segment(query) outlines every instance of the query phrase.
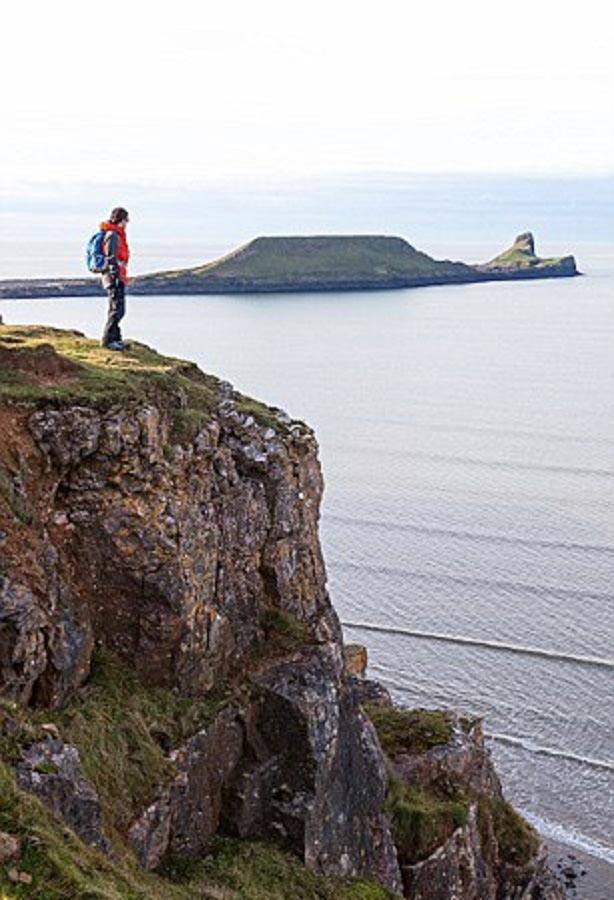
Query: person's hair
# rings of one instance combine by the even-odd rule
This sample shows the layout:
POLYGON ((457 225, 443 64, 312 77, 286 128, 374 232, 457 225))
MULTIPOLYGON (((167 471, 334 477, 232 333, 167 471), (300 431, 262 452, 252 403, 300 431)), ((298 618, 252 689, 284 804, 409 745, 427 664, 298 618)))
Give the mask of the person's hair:
POLYGON ((128 218, 128 214, 127 210, 121 207, 115 207, 111 212, 109 218, 110 223, 115 224, 119 224, 128 218))

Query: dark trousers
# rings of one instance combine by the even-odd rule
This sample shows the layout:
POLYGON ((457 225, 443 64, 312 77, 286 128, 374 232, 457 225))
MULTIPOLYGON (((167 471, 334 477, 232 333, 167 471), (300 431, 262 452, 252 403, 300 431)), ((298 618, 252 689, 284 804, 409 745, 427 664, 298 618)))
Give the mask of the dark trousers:
POLYGON ((119 278, 115 278, 111 285, 107 287, 108 305, 108 315, 102 339, 103 346, 107 346, 111 343, 122 341, 119 324, 125 313, 125 285, 119 278))

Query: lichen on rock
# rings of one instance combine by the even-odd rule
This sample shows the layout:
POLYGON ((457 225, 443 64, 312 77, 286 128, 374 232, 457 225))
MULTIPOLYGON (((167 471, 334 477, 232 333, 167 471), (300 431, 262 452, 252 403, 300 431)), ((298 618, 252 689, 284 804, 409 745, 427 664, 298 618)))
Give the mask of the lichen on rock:
MULTIPOLYGON (((80 837, 83 846, 111 854, 110 834, 119 850, 103 870, 124 884, 123 857, 138 859, 155 897, 188 896, 158 887, 170 873, 203 862, 221 836, 276 845, 322 879, 370 878, 379 882, 374 898, 397 894, 438 899, 432 885, 461 883, 461 857, 471 860, 476 899, 506 898, 507 884, 521 884, 525 897, 557 898, 556 891, 530 894, 529 866, 539 870, 539 854, 529 841, 528 859, 504 858, 496 827, 520 827, 506 808, 477 724, 461 722, 454 714, 396 710, 386 689, 365 677, 366 655, 359 647, 344 655, 340 624, 328 594, 318 528, 323 483, 315 437, 306 425, 244 396, 191 364, 162 357, 140 344, 114 358, 78 333, 0 326, 0 699, 11 712, 0 716, 0 775, 11 799, 0 811, 0 827, 16 822, 19 790, 36 795, 80 837), (401 809, 406 821, 429 821, 430 834, 406 842, 398 828, 401 809)), ((53 827, 46 825, 46 840, 55 847, 53 827)))

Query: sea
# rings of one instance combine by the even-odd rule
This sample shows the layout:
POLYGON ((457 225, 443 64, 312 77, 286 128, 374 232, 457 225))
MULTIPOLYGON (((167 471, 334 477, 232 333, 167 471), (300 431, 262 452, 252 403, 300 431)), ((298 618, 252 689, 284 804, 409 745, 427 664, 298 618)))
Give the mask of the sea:
MULTIPOLYGON (((582 278, 432 287, 385 292, 129 298, 125 334, 170 354, 189 358, 246 392, 309 422, 317 431, 326 486, 320 527, 331 593, 349 641, 367 644, 370 675, 386 685, 401 705, 452 709, 480 716, 507 794, 551 846, 552 866, 575 868, 569 897, 603 900, 614 897, 614 210, 614 179, 422 178, 397 175, 254 186, 240 202, 228 185, 216 192, 199 186, 179 198, 174 225, 172 191, 166 191, 159 230, 139 218, 138 189, 132 188, 134 271, 171 268, 204 262, 259 233, 397 233, 436 257, 483 262, 510 244, 517 232, 533 230, 540 255, 574 252, 582 278)), ((72 198, 49 224, 45 202, 12 209, 22 226, 31 216, 32 233, 5 229, 0 235, 0 277, 83 275, 82 248, 97 220, 72 198)), ((0 301, 0 314, 7 323, 46 323, 99 336, 106 309, 102 298, 0 301)), ((143 211, 154 205, 150 188, 142 194, 143 211)))

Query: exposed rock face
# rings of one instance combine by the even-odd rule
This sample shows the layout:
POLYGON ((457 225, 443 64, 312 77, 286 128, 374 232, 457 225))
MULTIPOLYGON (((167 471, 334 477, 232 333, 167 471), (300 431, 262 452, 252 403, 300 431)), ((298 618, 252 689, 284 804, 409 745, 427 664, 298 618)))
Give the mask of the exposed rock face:
POLYGON ((571 277, 578 274, 574 257, 570 255, 563 257, 544 259, 539 258, 535 252, 535 241, 531 232, 526 232, 517 236, 511 247, 487 263, 475 267, 484 275, 489 275, 495 278, 518 278, 571 277))
POLYGON ((512 248, 531 256, 535 256, 535 243, 533 235, 531 232, 526 232, 517 236, 515 240, 512 248))
POLYGON ((147 869, 156 869, 168 854, 196 858, 203 856, 210 848, 210 843, 219 826, 222 794, 242 756, 244 745, 241 711, 229 706, 219 714, 211 726, 196 733, 185 745, 171 753, 171 759, 176 766, 177 774, 159 798, 147 808, 130 830, 129 836, 142 866, 147 869))
POLYGON ((477 824, 477 808, 474 803, 470 808, 468 825, 457 829, 450 838, 427 859, 414 865, 403 867, 404 889, 405 896, 419 900, 477 900, 477 898, 497 898, 497 885, 491 868, 485 864, 483 848, 477 824))
POLYGON ((221 821, 225 832, 244 838, 269 839, 295 852, 316 872, 346 876, 367 871, 392 890, 400 890, 400 874, 385 809, 386 772, 382 753, 371 724, 357 707, 351 686, 343 678, 339 646, 331 643, 296 651, 290 658, 263 667, 253 674, 250 695, 243 704, 234 703, 222 711, 212 724, 170 755, 179 772, 169 786, 132 826, 129 835, 144 868, 157 868, 169 854, 197 858, 206 853, 221 821))
POLYGON ((386 772, 382 755, 371 724, 357 708, 354 693, 342 674, 343 662, 338 644, 306 650, 289 660, 269 668, 255 677, 258 699, 251 709, 246 731, 249 748, 225 810, 227 825, 241 836, 273 838, 298 851, 314 870, 349 875, 355 870, 358 858, 367 871, 375 872, 383 883, 395 889, 400 885, 395 851, 390 839, 389 824, 383 810, 386 787, 386 772), (352 781, 359 788, 352 791, 352 781))
POLYGON ((99 799, 93 787, 81 773, 79 752, 76 747, 64 744, 61 740, 48 740, 29 747, 17 769, 18 783, 24 789, 36 794, 72 827, 83 841, 107 854, 111 854, 112 850, 110 842, 104 831, 99 799))
MULTIPOLYGON (((108 647, 147 682, 190 695, 203 694, 223 681, 244 685, 245 702, 230 708, 170 755, 177 775, 133 826, 130 836, 143 865, 153 868, 168 855, 202 856, 223 817, 227 829, 251 836, 268 834, 298 853, 313 870, 326 874, 375 875, 395 890, 401 878, 384 809, 385 777, 383 758, 371 726, 360 712, 343 668, 339 622, 328 597, 317 528, 322 481, 313 432, 282 414, 262 424, 238 408, 228 385, 220 385, 217 407, 187 440, 173 436, 181 396, 163 395, 155 402, 127 401, 120 407, 94 403, 4 407, 1 459, 8 484, 0 508, 0 527, 4 535, 0 588, 0 695, 26 704, 53 707, 65 702, 86 677, 94 643, 108 647), (301 626, 305 651, 289 661, 263 656, 263 619, 271 609, 301 626)), ((20 785, 39 792, 85 836, 79 813, 73 814, 77 799, 92 801, 75 770, 72 774, 75 798, 68 788, 72 749, 50 743, 32 748, 20 771, 20 785), (36 761, 53 746, 59 773, 38 774, 36 761)), ((94 814, 91 833, 100 826, 94 814)))
POLYGON ((359 644, 346 644, 344 647, 344 657, 345 667, 348 674, 354 676, 363 676, 366 671, 368 663, 368 656, 366 647, 359 644))
POLYGON ((452 736, 447 743, 418 754, 400 753, 392 758, 393 773, 405 784, 435 797, 459 797, 468 803, 467 823, 459 827, 427 858, 411 864, 404 860, 400 849, 404 896, 413 900, 547 900, 563 900, 564 893, 547 866, 546 850, 529 827, 505 802, 498 777, 483 738, 481 722, 453 719, 452 736), (519 829, 516 837, 501 834, 500 813, 508 817, 507 828, 519 829), (525 850, 518 849, 523 842, 525 850))
POLYGON ((455 793, 502 798, 501 786, 489 752, 485 747, 483 734, 480 722, 476 720, 467 732, 468 724, 464 729, 458 719, 453 719, 453 729, 450 741, 444 745, 435 747, 427 752, 418 754, 399 754, 394 757, 395 770, 406 783, 417 784, 429 789, 437 789, 450 794, 455 793))
POLYGON ((209 689, 215 681, 238 672, 261 635, 260 620, 265 607, 281 608, 307 624, 316 639, 339 641, 339 625, 325 590, 325 572, 316 531, 322 483, 312 431, 297 423, 285 434, 238 413, 230 399, 222 399, 217 416, 207 423, 189 446, 171 443, 173 408, 148 406, 106 410, 84 407, 40 410, 12 422, 15 445, 7 447, 20 461, 12 478, 28 501, 28 522, 13 523, 5 552, 14 565, 0 583, 0 646, 4 647, 0 691, 22 701, 53 705, 63 701, 86 675, 93 637, 109 646, 149 680, 195 694, 209 689), (24 548, 31 549, 31 565, 24 566, 24 548))
MULTIPOLYGON (((154 358, 149 391, 136 390, 118 402, 88 398, 89 370, 78 402, 55 395, 53 388, 82 369, 47 349, 28 358, 3 338, 2 353, 15 353, 29 375, 18 387, 36 398, 27 402, 8 393, 0 408, 0 697, 27 706, 55 708, 69 701, 87 677, 94 645, 103 645, 151 686, 168 688, 174 697, 202 697, 223 682, 229 689, 225 706, 168 754, 169 779, 147 794, 127 836, 143 867, 156 868, 172 857, 202 858, 219 830, 246 838, 267 838, 295 852, 315 873, 374 877, 391 890, 416 898, 474 897, 478 900, 558 899, 555 889, 548 889, 537 858, 518 872, 501 854, 492 812, 481 813, 481 797, 498 802, 501 790, 477 726, 468 733, 457 720, 448 743, 424 753, 399 753, 388 763, 363 705, 390 712, 393 704, 386 689, 364 677, 367 653, 358 648, 344 656, 339 622, 328 595, 317 529, 322 482, 315 439, 309 428, 272 409, 262 411, 218 382, 211 407, 189 407, 185 395, 196 386, 183 378, 185 363, 173 369, 178 380, 158 381, 164 358, 154 358), (474 797, 467 824, 453 832, 428 859, 407 860, 393 838, 386 791, 391 782, 390 764, 403 784, 474 797), (277 640, 271 620, 286 634, 277 640)), ((19 786, 38 795, 88 843, 110 854, 97 794, 81 773, 79 751, 49 723, 39 727, 48 738, 27 737, 17 771, 19 786)), ((109 371, 105 360, 96 388, 109 390, 109 371)))
POLYGON ((565 894, 548 867, 546 849, 541 847, 530 872, 514 872, 507 869, 503 878, 497 872, 497 845, 492 832, 486 839, 478 826, 478 809, 476 803, 469 807, 468 824, 456 830, 450 838, 427 859, 412 866, 403 866, 404 895, 415 900, 547 900, 564 900, 565 894))

